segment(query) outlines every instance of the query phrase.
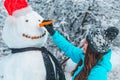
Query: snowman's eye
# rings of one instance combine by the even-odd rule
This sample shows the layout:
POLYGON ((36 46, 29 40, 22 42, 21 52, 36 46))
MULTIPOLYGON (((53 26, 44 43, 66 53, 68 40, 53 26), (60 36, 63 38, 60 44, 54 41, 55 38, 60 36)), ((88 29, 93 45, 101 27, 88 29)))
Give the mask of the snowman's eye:
POLYGON ((41 22, 41 20, 37 20, 40 22, 41 22))
POLYGON ((30 20, 25 20, 25 22, 28 22, 30 20))

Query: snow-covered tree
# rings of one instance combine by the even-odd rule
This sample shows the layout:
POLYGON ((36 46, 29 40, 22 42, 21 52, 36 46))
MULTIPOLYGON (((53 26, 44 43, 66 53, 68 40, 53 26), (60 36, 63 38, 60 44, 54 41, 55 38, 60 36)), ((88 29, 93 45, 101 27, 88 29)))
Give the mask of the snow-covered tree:
MULTIPOLYGON (((47 1, 41 0, 29 0, 29 2, 36 11, 40 14, 46 19, 52 19, 56 20, 54 27, 58 30, 71 42, 75 45, 79 46, 81 38, 82 38, 82 33, 83 35, 84 31, 89 30, 89 28, 100 27, 105 27, 114 26, 119 27, 120 25, 120 19, 119 21, 120 13, 119 15, 120 11, 119 9, 120 7, 119 3, 120 1, 118 0, 45 0, 47 1)), ((59 53, 58 49, 56 49, 51 47, 54 47, 51 41, 49 39, 48 41, 50 48, 54 49, 55 54, 59 53)), ((120 41, 118 40, 116 40, 114 44, 118 46, 119 46, 120 41)))
MULTIPOLYGON (((79 47, 80 41, 84 32, 89 30, 89 28, 101 27, 104 28, 112 26, 115 26, 119 28, 120 30, 120 0, 28 0, 29 4, 31 4, 31 5, 35 11, 36 11, 46 19, 54 19, 55 21, 54 25, 55 29, 59 30, 61 33, 62 34, 73 44, 79 47)), ((4 26, 4 22, 7 15, 5 10, 3 7, 3 1, 0 0, 0 53, 5 54, 5 52, 3 52, 4 49, 7 50, 8 53, 10 51, 6 49, 7 47, 4 43, 2 39, 1 40, 1 35, 2 27, 4 26)), ((62 53, 53 43, 50 38, 49 38, 46 46, 49 50, 53 52, 56 57, 61 61, 65 58, 62 53)), ((117 39, 113 42, 114 46, 120 47, 120 39, 119 41, 120 36, 120 34, 117 39)))

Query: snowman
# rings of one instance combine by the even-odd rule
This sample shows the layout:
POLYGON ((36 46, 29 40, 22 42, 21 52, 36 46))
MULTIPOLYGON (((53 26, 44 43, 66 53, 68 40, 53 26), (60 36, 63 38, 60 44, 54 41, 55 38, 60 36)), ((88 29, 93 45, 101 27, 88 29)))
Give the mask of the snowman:
POLYGON ((40 16, 37 12, 33 11, 31 7, 28 4, 26 0, 5 0, 4 3, 4 5, 9 15, 6 20, 4 28, 3 27, 2 37, 4 41, 8 46, 11 50, 11 53, 13 53, 6 56, 0 60, 0 80, 65 80, 64 74, 60 65, 56 58, 44 47, 47 40, 48 34, 47 29, 46 31, 45 27, 40 27, 38 26, 43 25, 43 17, 40 16))

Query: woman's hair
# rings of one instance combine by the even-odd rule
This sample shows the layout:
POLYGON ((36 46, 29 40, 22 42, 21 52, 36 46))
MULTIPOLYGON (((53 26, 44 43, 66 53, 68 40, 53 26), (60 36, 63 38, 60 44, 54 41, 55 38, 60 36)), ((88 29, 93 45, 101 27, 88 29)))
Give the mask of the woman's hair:
MULTIPOLYGON (((105 53, 97 53, 93 52, 89 46, 88 44, 87 50, 85 55, 84 66, 80 73, 75 77, 75 80, 87 80, 88 78, 88 74, 89 76, 90 71, 97 63, 102 57, 104 54, 105 53)), ((81 62, 83 62, 81 59, 75 68, 72 72, 71 75, 72 73, 72 77, 76 71, 80 65, 81 66, 83 63, 81 62)))

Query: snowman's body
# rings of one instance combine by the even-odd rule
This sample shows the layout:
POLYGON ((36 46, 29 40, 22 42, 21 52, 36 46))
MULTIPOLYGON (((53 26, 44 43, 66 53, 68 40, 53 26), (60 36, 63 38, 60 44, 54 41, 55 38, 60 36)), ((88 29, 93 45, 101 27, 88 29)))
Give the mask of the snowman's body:
MULTIPOLYGON (((41 47, 45 46, 46 41, 48 36, 48 32, 47 31, 44 27, 40 28, 39 25, 43 20, 43 18, 29 7, 25 9, 27 12, 17 15, 15 15, 19 13, 14 13, 13 15, 15 16, 9 16, 6 21, 5 25, 3 29, 3 33, 2 35, 3 39, 10 49, 11 48, 15 48, 19 49, 20 48, 33 47, 37 47, 41 48, 41 47)), ((11 54, 5 57, 0 60, 0 80, 46 80, 46 70, 42 54, 42 52, 37 50, 34 50, 30 51, 20 52, 13 54, 11 54)), ((54 69, 54 73, 55 71, 55 69, 54 62, 52 61, 54 69)), ((20 10, 16 11, 19 12, 19 11, 20 10)), ((23 11, 24 12, 25 8, 23 11)), ((47 67, 49 67, 48 65, 47 67)))
POLYGON ((46 71, 44 63, 43 58, 40 51, 29 51, 20 53, 12 54, 11 54, 3 58, 0 62, 0 80, 46 80, 46 71))

